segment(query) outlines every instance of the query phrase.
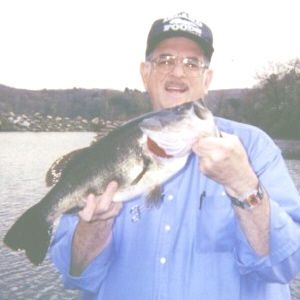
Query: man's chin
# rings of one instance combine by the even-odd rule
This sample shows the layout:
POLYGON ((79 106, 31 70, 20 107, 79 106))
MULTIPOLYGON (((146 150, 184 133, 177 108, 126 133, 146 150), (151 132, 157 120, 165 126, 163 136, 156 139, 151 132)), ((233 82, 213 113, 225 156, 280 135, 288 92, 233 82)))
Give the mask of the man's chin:
POLYGON ((189 98, 187 94, 173 93, 168 93, 167 97, 166 95, 166 100, 168 100, 164 103, 168 104, 168 107, 173 107, 181 104, 187 102, 191 101, 192 99, 189 98))
POLYGON ((154 110, 156 110, 173 107, 190 101, 195 100, 196 99, 191 99, 191 97, 189 94, 185 93, 172 93, 166 92, 157 97, 157 101, 154 101, 152 102, 154 110))

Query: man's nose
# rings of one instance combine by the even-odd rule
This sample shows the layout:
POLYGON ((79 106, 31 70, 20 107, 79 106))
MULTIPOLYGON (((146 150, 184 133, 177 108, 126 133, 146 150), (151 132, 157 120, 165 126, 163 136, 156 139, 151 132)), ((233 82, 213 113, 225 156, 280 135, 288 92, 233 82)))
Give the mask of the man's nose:
POLYGON ((174 76, 179 77, 185 76, 186 74, 185 75, 184 64, 182 62, 178 61, 174 64, 174 66, 172 72, 171 72, 174 76))

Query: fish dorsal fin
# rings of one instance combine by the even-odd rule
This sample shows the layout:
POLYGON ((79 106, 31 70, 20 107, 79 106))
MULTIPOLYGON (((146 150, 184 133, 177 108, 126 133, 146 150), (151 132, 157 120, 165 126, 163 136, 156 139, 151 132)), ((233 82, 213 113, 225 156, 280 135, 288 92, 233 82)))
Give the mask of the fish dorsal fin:
POLYGON ((96 143, 104 137, 108 135, 111 132, 116 129, 120 127, 120 126, 125 122, 116 120, 114 121, 106 121, 106 122, 103 127, 102 126, 98 132, 97 130, 97 133, 95 137, 93 139, 91 143, 91 145, 95 144, 96 143))
POLYGON ((47 172, 45 180, 46 182, 46 186, 49 187, 57 183, 59 180, 63 171, 66 167, 69 162, 85 148, 80 149, 76 150, 64 155, 53 162, 51 166, 47 172))
MULTIPOLYGON (((48 187, 52 186, 58 182, 64 169, 65 169, 68 163, 85 148, 83 148, 71 152, 58 158, 51 166, 47 172, 45 180, 46 182, 46 186, 48 187)), ((106 121, 91 142, 90 145, 92 145, 96 143, 106 136, 112 131, 119 127, 123 124, 123 121, 106 121)))

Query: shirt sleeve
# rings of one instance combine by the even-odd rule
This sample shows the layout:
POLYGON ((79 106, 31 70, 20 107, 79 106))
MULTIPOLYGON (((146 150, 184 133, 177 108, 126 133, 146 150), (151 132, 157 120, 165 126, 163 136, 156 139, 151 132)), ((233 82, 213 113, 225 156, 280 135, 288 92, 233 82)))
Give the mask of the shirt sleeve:
POLYGON ((112 242, 108 244, 104 250, 96 257, 82 273, 79 277, 70 276, 69 272, 71 259, 71 249, 73 237, 78 221, 77 215, 70 215, 64 215, 61 219, 50 246, 50 256, 52 261, 62 275, 65 286, 71 289, 79 289, 91 293, 96 293, 107 274, 109 267, 114 255, 113 246, 112 242))
POLYGON ((237 242, 236 253, 235 253, 238 266, 241 274, 251 274, 257 276, 269 282, 273 282, 286 283, 293 279, 300 270, 300 201, 299 194, 289 174, 279 148, 269 141, 262 149, 261 144, 257 143, 258 149, 257 154, 253 155, 251 163, 261 183, 268 194, 270 205, 270 252, 268 256, 263 257, 259 257, 251 247, 248 242, 246 237, 242 230, 238 221, 236 222, 237 242))

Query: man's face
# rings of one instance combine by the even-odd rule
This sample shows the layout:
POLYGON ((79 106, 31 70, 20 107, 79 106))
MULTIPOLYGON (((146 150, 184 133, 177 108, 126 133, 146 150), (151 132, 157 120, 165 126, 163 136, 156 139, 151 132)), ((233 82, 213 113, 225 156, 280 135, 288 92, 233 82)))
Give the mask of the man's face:
MULTIPOLYGON (((203 69, 203 72, 198 75, 200 76, 189 76, 188 72, 184 71, 183 64, 177 62, 175 66, 169 73, 161 73, 152 63, 141 63, 141 73, 145 88, 149 93, 154 110, 176 106, 183 103, 203 98, 207 91, 212 78, 212 71, 208 69, 203 69)), ((151 58, 152 60, 165 55, 173 55, 177 57, 184 58, 188 57, 197 58, 204 61, 203 51, 198 44, 191 40, 183 37, 176 37, 166 39, 159 43, 153 52, 151 58)))

